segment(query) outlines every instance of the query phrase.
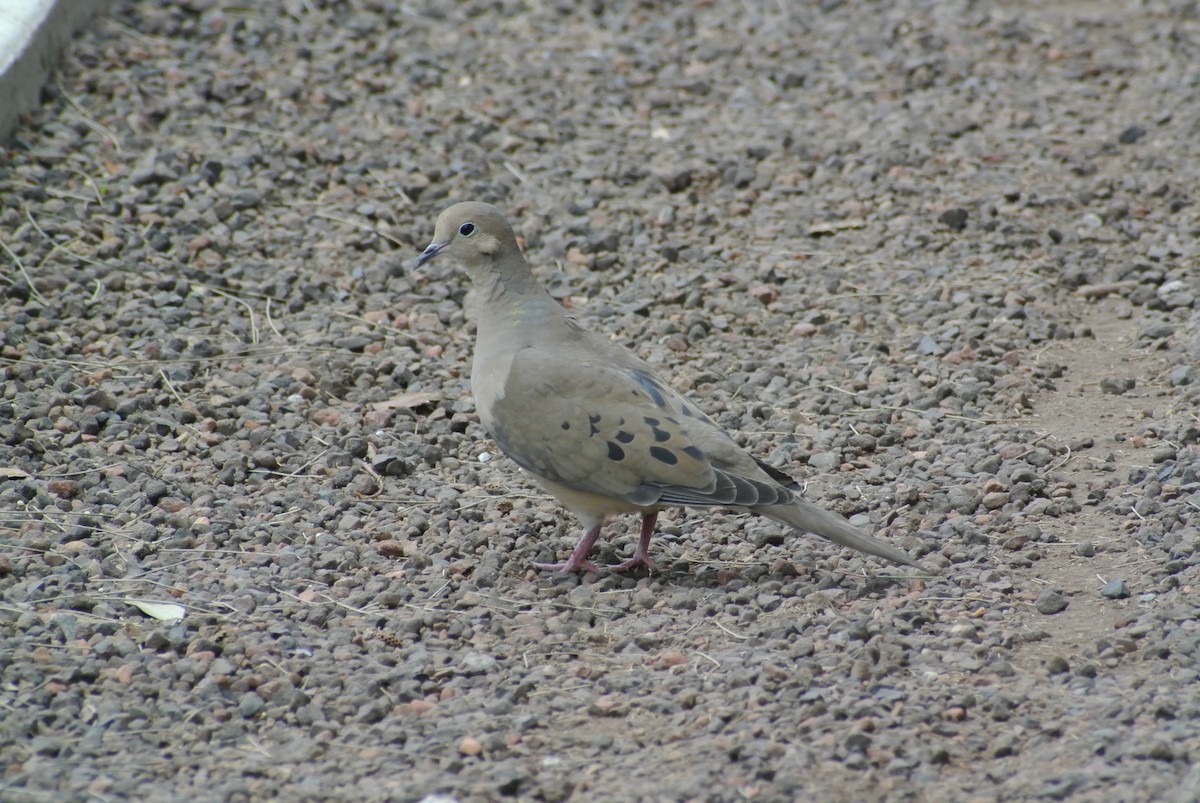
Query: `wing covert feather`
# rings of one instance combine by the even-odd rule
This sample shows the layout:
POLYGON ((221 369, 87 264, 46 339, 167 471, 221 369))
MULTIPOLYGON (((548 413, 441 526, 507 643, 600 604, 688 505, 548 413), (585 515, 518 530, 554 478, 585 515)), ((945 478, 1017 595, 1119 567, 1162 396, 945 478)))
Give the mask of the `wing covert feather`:
POLYGON ((567 358, 562 353, 530 348, 519 351, 513 358, 502 396, 492 405, 490 429, 502 451, 530 472, 572 489, 614 497, 638 505, 656 505, 752 507, 785 504, 793 498, 718 426, 639 363, 629 367, 602 357, 567 358))

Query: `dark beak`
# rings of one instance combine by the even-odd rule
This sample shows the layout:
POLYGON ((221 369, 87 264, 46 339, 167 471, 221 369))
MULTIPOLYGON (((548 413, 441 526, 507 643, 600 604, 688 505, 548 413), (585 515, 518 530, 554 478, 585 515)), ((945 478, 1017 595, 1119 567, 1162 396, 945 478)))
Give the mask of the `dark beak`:
POLYGON ((448 242, 439 243, 435 242, 430 244, 415 261, 413 266, 413 270, 417 270, 427 262, 433 258, 450 244, 449 240, 448 242))

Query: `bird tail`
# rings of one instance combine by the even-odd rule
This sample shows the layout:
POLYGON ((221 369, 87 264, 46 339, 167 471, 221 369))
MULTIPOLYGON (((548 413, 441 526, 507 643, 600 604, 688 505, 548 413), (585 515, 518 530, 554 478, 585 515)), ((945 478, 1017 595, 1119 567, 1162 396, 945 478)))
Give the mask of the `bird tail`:
POLYGON ((902 551, 880 540, 861 532, 840 516, 816 506, 798 497, 790 504, 761 508, 757 511, 772 519, 806 532, 815 534, 841 545, 886 559, 895 563, 920 568, 924 568, 902 551))

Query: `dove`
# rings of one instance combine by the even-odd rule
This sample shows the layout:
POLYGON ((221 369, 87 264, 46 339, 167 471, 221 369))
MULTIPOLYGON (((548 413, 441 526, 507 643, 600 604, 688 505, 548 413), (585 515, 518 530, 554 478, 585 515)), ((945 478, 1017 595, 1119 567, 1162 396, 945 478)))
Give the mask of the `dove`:
POLYGON ((607 519, 620 513, 641 515, 640 537, 632 557, 607 569, 655 568, 649 550, 659 512, 670 507, 746 510, 790 527, 896 563, 922 568, 900 549, 859 531, 844 519, 801 498, 799 485, 788 475, 748 454, 732 436, 627 349, 583 327, 535 278, 502 211, 489 204, 468 201, 448 207, 438 217, 432 242, 415 261, 414 271, 435 258, 451 259, 468 273, 472 284, 467 312, 477 327, 470 380, 479 418, 502 452, 530 474, 583 524, 585 533, 564 563, 535 563, 536 568, 566 572, 601 570, 587 559, 607 519))

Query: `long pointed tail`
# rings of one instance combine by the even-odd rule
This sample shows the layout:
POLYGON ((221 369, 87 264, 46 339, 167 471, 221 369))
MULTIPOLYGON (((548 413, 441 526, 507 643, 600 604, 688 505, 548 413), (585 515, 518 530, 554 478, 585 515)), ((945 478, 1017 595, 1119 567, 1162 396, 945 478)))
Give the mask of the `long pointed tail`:
POLYGON ((756 512, 800 530, 818 535, 838 544, 866 553, 881 557, 896 563, 924 569, 921 565, 902 551, 880 540, 859 531, 840 516, 816 506, 802 499, 796 499, 792 504, 760 508, 756 512))

